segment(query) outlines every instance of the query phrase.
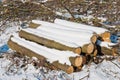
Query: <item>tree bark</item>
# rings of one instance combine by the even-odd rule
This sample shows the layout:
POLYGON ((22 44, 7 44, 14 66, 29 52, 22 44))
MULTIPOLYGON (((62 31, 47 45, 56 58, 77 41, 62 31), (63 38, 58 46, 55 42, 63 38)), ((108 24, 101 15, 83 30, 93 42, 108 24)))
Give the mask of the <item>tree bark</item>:
POLYGON ((36 28, 40 26, 40 24, 35 24, 37 23, 30 22, 29 25, 30 28, 36 28))
POLYGON ((19 36, 26 39, 36 42, 43 45, 47 47, 54 48, 60 50, 64 50, 68 51, 66 50, 72 51, 78 54, 82 53, 81 52, 81 48, 68 47, 68 46, 61 44, 52 40, 47 39, 42 37, 39 37, 30 33, 28 33, 24 31, 21 30, 19 33, 19 36))
MULTIPOLYGON (((18 44, 10 40, 8 42, 9 47, 14 50, 16 50, 16 52, 18 52, 23 55, 28 55, 26 56, 33 57, 34 56, 41 60, 41 59, 45 59, 46 61, 46 58, 34 52, 33 51, 26 48, 25 47, 18 44)), ((72 73, 74 71, 73 67, 65 64, 62 64, 57 61, 56 61, 52 63, 51 64, 60 69, 68 73, 72 73)), ((43 54, 44 54, 44 53, 43 52, 43 54)))
POLYGON ((65 64, 61 64, 57 61, 56 61, 51 64, 58 68, 68 73, 69 74, 74 72, 74 70, 73 66, 69 66, 65 64))

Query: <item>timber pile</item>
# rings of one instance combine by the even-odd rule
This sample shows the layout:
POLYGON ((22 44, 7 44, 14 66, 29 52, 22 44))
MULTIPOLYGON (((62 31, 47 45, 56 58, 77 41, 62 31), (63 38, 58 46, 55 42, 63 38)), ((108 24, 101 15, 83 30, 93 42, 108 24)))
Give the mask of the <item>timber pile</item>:
POLYGON ((101 28, 94 27, 67 21, 59 19, 56 19, 53 23, 37 20, 31 20, 33 21, 29 24, 29 28, 23 29, 19 32, 19 36, 13 36, 9 39, 8 44, 11 49, 15 50, 19 53, 23 55, 28 55, 26 56, 32 57, 34 56, 38 58, 39 59, 45 59, 47 62, 47 64, 51 64, 58 69, 60 69, 68 73, 71 73, 76 71, 81 70, 82 66, 92 60, 95 61, 92 59, 96 59, 96 56, 104 54, 105 55, 111 55, 116 56, 117 54, 118 53, 116 48, 114 47, 116 44, 111 42, 110 39, 110 33, 108 30, 101 28))

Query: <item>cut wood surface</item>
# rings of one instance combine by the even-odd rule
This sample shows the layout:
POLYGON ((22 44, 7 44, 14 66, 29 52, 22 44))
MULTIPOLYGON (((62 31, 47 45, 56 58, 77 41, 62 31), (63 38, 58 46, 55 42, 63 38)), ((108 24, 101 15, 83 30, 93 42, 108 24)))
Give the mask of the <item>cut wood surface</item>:
POLYGON ((92 54, 89 55, 93 58, 94 57, 97 57, 98 52, 97 48, 95 49, 94 50, 92 54))
POLYGON ((65 26, 71 27, 71 28, 84 29, 92 31, 97 33, 98 34, 104 33, 105 31, 109 31, 107 29, 95 27, 82 24, 74 22, 64 20, 60 19, 55 19, 54 23, 65 26))
POLYGON ((98 50, 96 48, 93 53, 93 57, 96 57, 97 56, 98 50))
POLYGON ((81 47, 82 49, 83 54, 84 53, 91 54, 94 50, 94 44, 90 43, 88 44, 86 44, 81 47))
POLYGON ((107 42, 111 42, 110 37, 111 36, 110 32, 106 32, 108 31, 105 32, 101 34, 100 33, 100 37, 101 37, 103 41, 107 42))
POLYGON ((97 35, 95 33, 90 39, 91 42, 95 44, 97 40, 97 35))
POLYGON ((70 57, 69 59, 73 66, 77 67, 82 65, 83 61, 83 60, 82 56, 78 56, 76 57, 70 57))
POLYGON ((62 50, 67 50, 72 51, 78 54, 82 53, 81 52, 81 48, 70 47, 59 43, 52 40, 47 39, 36 35, 34 35, 30 33, 26 32, 22 30, 19 32, 19 36, 26 39, 36 42, 48 47, 57 49, 62 50))

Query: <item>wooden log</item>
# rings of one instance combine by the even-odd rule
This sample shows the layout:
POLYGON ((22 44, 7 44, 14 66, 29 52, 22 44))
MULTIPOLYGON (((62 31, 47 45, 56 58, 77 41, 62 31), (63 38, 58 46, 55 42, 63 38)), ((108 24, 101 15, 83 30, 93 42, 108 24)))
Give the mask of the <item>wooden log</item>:
POLYGON ((102 54, 100 53, 107 55, 113 55, 118 54, 118 52, 116 48, 115 48, 111 46, 115 46, 117 44, 106 42, 105 42, 98 40, 97 43, 97 49, 99 54, 102 54))
POLYGON ((57 61, 56 61, 52 63, 54 66, 68 73, 69 74, 74 72, 74 70, 73 66, 69 66, 65 64, 61 64, 57 61))
POLYGON ((30 29, 25 29, 23 30, 29 33, 33 33, 32 34, 42 37, 41 36, 49 39, 54 40, 57 42, 64 44, 71 47, 79 47, 85 45, 83 44, 87 44, 91 42, 90 39, 83 39, 85 38, 79 39, 75 39, 72 37, 65 36, 61 35, 63 36, 59 35, 54 34, 56 33, 47 32, 42 30, 30 29))
POLYGON ((118 51, 119 53, 118 48, 114 47, 113 49, 112 47, 112 55, 114 56, 118 56, 118 51))
POLYGON ((92 57, 96 57, 98 53, 97 46, 95 44, 94 49, 92 54, 89 55, 92 57))
POLYGON ((48 47, 57 49, 62 50, 67 50, 72 51, 78 54, 82 53, 81 52, 81 48, 76 48, 67 46, 59 43, 52 40, 47 39, 42 37, 37 36, 30 33, 24 32, 26 31, 21 30, 19 33, 19 36, 26 39, 33 41, 48 47))
POLYGON ((41 30, 46 32, 47 33, 51 34, 52 36, 53 34, 57 36, 55 37, 59 36, 57 37, 62 37, 63 40, 65 36, 67 40, 68 41, 77 43, 78 42, 82 42, 82 40, 87 41, 85 40, 89 41, 89 40, 93 43, 95 43, 97 40, 97 36, 95 34, 86 32, 77 31, 67 30, 55 28, 53 28, 50 26, 46 27, 48 26, 41 26, 37 28, 37 29, 41 31, 41 30), (64 33, 63 35, 61 32, 61 31, 64 33), (71 39, 72 39, 72 40, 71 41, 71 39))
POLYGON ((23 46, 24 46, 29 49, 43 56, 48 59, 48 61, 52 62, 51 61, 51 60, 54 61, 58 60, 59 61, 63 64, 65 63, 69 65, 72 65, 77 66, 72 63, 76 63, 78 64, 76 65, 81 65, 82 61, 81 63, 77 63, 82 59, 79 59, 82 57, 78 57, 80 56, 71 52, 61 51, 53 49, 48 48, 44 46, 42 46, 36 43, 28 41, 24 39, 22 39, 19 37, 13 37, 12 40, 17 43, 22 45, 23 46), (69 57, 71 59, 72 56, 73 60, 69 61, 69 57), (64 52, 64 57, 63 55, 64 52))
POLYGON ((26 55, 32 58, 34 56, 41 60, 42 58, 42 60, 46 58, 42 56, 40 55, 39 55, 36 53, 24 47, 19 45, 16 43, 12 41, 11 40, 10 38, 8 42, 9 43, 7 43, 9 47, 13 50, 14 50, 22 55, 26 55))
POLYGON ((84 32, 80 31, 66 30, 62 29, 54 28, 50 26, 41 26, 36 29, 41 30, 52 33, 59 35, 66 36, 67 38, 67 36, 72 38, 74 41, 74 37, 76 39, 86 39, 90 40, 90 39, 93 35, 93 33, 84 32), (65 34, 62 34, 63 32, 65 34), (61 32, 62 30, 62 33, 61 32))
POLYGON ((40 24, 42 25, 36 28, 49 32, 61 35, 66 35, 66 37, 70 36, 72 39, 73 40, 74 40, 75 36, 79 39, 81 40, 82 39, 83 41, 84 38, 90 40, 91 40, 91 42, 95 43, 97 39, 97 36, 92 34, 94 34, 94 32, 87 30, 75 29, 63 26, 48 22, 43 21, 33 20, 33 23, 36 24, 40 24), (65 34, 61 34, 61 30, 62 32, 65 34), (72 38, 73 36, 74 38, 72 38))
MULTIPOLYGON (((39 59, 44 59, 46 58, 42 56, 37 54, 37 53, 34 52, 26 48, 25 47, 18 44, 10 40, 8 42, 9 47, 14 50, 15 50, 20 53, 28 56, 31 57, 35 56, 36 57, 39 59)), ((72 73, 74 71, 73 67, 65 64, 62 64, 57 61, 56 61, 52 63, 51 64, 64 71, 68 73, 72 73)))
POLYGON ((97 40, 97 35, 94 34, 91 38, 90 37, 91 42, 95 44, 97 40))
POLYGON ((83 61, 83 60, 82 56, 78 56, 76 57, 70 57, 69 59, 72 65, 77 67, 82 65, 83 61))
POLYGON ((32 20, 32 23, 37 24, 39 24, 43 26, 48 26, 54 28, 67 30, 71 31, 75 31, 79 32, 77 31, 82 32, 86 32, 92 34, 95 32, 89 30, 83 29, 72 28, 70 27, 64 26, 54 23, 44 21, 38 20, 32 20))
POLYGON ((73 22, 60 19, 55 19, 54 23, 65 26, 73 28, 82 29, 83 29, 87 30, 92 31, 98 34, 104 33, 105 31, 109 31, 107 29, 95 27, 82 24, 73 22))
MULTIPOLYGON (((42 30, 48 32, 58 35, 60 37, 61 36, 65 36, 66 37, 71 39, 69 39, 67 40, 71 40, 72 37, 72 41, 74 41, 74 38, 76 41, 76 38, 79 42, 82 38, 82 40, 91 40, 91 42, 95 43, 97 39, 98 38, 94 35, 93 34, 92 32, 88 32, 84 30, 84 31, 77 30, 79 31, 70 29, 63 29, 65 28, 61 29, 60 27, 56 27, 57 26, 59 25, 56 25, 56 26, 52 23, 45 22, 43 21, 39 21, 42 25, 37 27, 38 30, 42 30), (63 35, 61 32, 61 31, 64 33, 63 35), (55 27, 53 27, 54 25, 55 27), (49 25, 46 25, 47 24, 49 25), (45 25, 45 26, 44 27, 44 25, 45 25), (52 25, 53 25, 53 26, 52 27, 52 25)), ((36 24, 36 25, 38 24, 34 23, 32 24, 36 24)), ((34 29, 34 26, 33 27, 34 29)), ((56 37, 57 37, 57 36, 56 35, 56 37)), ((65 37, 63 37, 63 38, 64 38, 65 37)))
POLYGON ((82 56, 83 60, 82 66, 83 65, 87 63, 87 57, 86 56, 82 56))
POLYGON ((98 50, 96 48, 93 53, 93 57, 96 57, 97 56, 98 50))
POLYGON ((98 49, 99 55, 101 53, 105 55, 111 55, 116 56, 118 53, 115 48, 112 48, 110 49, 106 47, 99 47, 98 49))
POLYGON ((110 42, 111 42, 110 37, 111 33, 110 35, 110 32, 106 32, 108 31, 105 32, 101 34, 100 33, 100 37, 101 37, 103 41, 110 42))
POLYGON ((82 66, 77 66, 79 67, 74 67, 74 71, 76 72, 80 72, 82 68, 82 66))
POLYGON ((82 48, 82 52, 85 53, 89 55, 93 52, 94 48, 94 44, 92 43, 88 43, 90 44, 86 44, 81 47, 82 48))
POLYGON ((40 24, 35 24, 37 23, 30 22, 29 25, 30 28, 36 28, 40 26, 40 24))

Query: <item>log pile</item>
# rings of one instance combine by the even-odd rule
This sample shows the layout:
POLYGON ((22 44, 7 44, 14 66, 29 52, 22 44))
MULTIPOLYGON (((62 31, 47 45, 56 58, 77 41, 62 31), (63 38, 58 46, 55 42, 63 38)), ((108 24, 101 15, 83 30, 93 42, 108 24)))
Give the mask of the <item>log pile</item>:
POLYGON ((94 61, 98 55, 102 55, 102 54, 106 55, 110 55, 115 56, 118 54, 117 49, 114 47, 113 46, 117 44, 111 42, 110 39, 110 33, 108 30, 101 28, 94 27, 76 23, 75 22, 71 22, 59 19, 56 19, 53 23, 37 20, 31 20, 33 21, 29 24, 29 28, 23 29, 19 32, 19 36, 17 36, 15 35, 10 38, 8 42, 9 47, 22 55, 26 55, 30 57, 36 56, 38 59, 45 59, 47 62, 47 64, 51 64, 58 69, 60 69, 68 73, 71 73, 80 70, 84 64, 88 63, 92 60, 94 61))

